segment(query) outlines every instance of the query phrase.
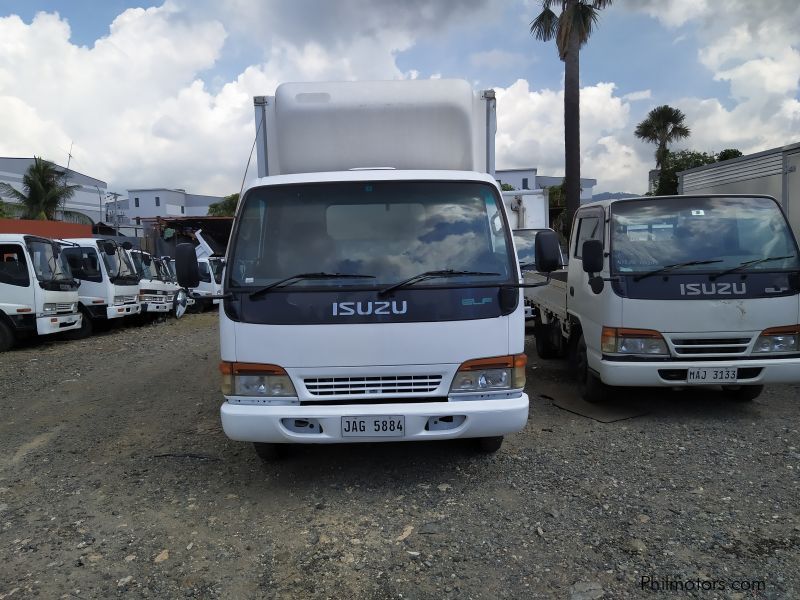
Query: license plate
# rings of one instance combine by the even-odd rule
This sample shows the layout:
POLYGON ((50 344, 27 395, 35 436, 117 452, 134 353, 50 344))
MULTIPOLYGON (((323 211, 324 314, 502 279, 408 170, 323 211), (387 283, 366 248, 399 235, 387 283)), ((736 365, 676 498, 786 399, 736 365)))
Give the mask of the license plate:
POLYGON ((737 380, 737 368, 733 367, 718 367, 714 368, 689 368, 687 372, 687 384, 705 384, 728 383, 735 383, 737 380))
POLYGON ((404 423, 404 416, 350 416, 341 418, 342 437, 403 437, 405 428, 404 423))

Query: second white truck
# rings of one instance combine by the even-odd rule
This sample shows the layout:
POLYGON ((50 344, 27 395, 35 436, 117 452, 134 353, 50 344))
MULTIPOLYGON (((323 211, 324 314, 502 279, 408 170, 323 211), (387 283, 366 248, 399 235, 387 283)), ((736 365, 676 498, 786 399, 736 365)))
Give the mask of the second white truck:
MULTIPOLYGON (((797 242, 776 200, 767 196, 699 195, 695 196, 651 197, 597 202, 582 206, 576 213, 569 243, 569 267, 554 274, 549 285, 526 292, 534 310, 536 346, 542 359, 570 354, 575 360, 584 398, 593 402, 605 399, 611 386, 722 386, 734 400, 746 401, 756 398, 765 384, 800 382, 800 263, 797 242)), ((530 271, 525 277, 533 282, 542 278, 530 271)))

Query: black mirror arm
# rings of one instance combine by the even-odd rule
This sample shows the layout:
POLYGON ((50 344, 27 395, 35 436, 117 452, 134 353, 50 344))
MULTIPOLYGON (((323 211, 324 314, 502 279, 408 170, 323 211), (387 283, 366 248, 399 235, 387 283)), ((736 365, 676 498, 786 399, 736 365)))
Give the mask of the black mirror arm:
POLYGON ((551 282, 551 273, 547 273, 545 281, 536 283, 519 283, 511 287, 524 288, 535 288, 547 285, 551 282))

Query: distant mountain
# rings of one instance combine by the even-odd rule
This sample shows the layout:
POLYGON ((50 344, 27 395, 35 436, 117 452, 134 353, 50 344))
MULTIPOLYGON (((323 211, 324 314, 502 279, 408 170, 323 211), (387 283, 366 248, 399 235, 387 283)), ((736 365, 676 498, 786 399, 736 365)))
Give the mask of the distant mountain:
POLYGON ((593 194, 592 201, 597 201, 615 199, 633 198, 638 197, 644 194, 636 194, 621 192, 604 192, 597 194, 593 194))

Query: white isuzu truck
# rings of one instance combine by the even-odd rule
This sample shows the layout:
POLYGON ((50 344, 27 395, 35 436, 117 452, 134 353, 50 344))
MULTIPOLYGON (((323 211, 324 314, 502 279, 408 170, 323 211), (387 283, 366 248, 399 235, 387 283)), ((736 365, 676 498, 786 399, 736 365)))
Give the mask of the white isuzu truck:
MULTIPOLYGON (((545 359, 572 353, 586 401, 600 401, 608 395, 609 386, 722 386, 735 400, 750 401, 760 394, 764 384, 800 382, 800 261, 797 242, 780 207, 772 197, 748 195, 688 195, 614 200, 585 204, 575 214, 570 240, 568 269, 553 274, 550 284, 527 292, 534 309, 537 352, 545 359)), ((525 274, 532 282, 540 278, 534 274, 525 274)))
POLYGON ((168 270, 161 260, 153 257, 147 252, 132 248, 128 253, 139 279, 139 299, 142 314, 149 314, 153 316, 160 314, 167 314, 175 309, 175 296, 180 288, 172 280, 168 270))
MULTIPOLYGON (((521 279, 507 217, 494 173, 495 100, 492 91, 475 94, 466 81, 404 81, 282 84, 274 96, 255 98, 259 175, 242 193, 226 255, 220 323, 222 389, 225 399, 220 411, 224 430, 231 439, 253 442, 261 458, 272 458, 285 444, 435 440, 476 437, 485 451, 497 451, 505 435, 522 429, 527 421, 529 400, 525 390, 525 363, 521 279)), ((196 288, 198 277, 194 246, 177 246, 177 269, 182 286, 196 288)), ((558 268, 557 240, 541 235, 539 253, 543 270, 558 268)))
POLYGON ((0 352, 10 349, 18 338, 33 335, 44 335, 80 329, 82 319, 78 307, 78 282, 74 280, 58 244, 52 240, 33 235, 17 234, 0 234, 0 352))
POLYGON ((93 238, 74 238, 61 241, 65 244, 62 251, 66 258, 74 277, 80 281, 79 295, 80 309, 83 316, 82 327, 75 337, 84 337, 90 335, 97 323, 107 323, 112 320, 140 314, 141 308, 139 301, 139 278, 124 246, 112 240, 93 238))

